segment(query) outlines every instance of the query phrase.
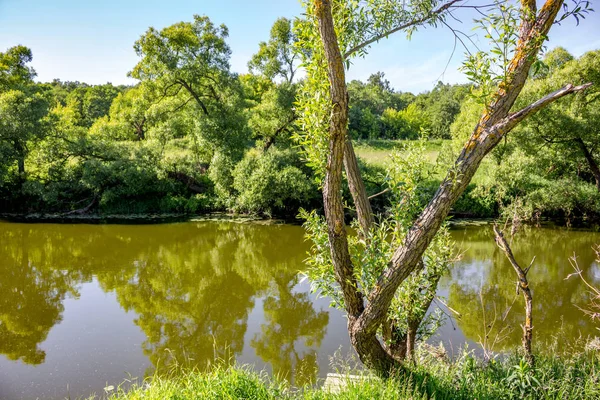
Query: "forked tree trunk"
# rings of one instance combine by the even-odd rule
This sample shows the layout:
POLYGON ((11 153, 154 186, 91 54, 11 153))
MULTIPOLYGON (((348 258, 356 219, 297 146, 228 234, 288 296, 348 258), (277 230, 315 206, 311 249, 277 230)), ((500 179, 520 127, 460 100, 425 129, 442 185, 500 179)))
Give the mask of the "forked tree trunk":
POLYGON ((348 317, 348 327, 351 341, 362 362, 384 375, 402 364, 382 345, 377 336, 378 330, 386 320, 389 308, 398 287, 418 266, 423 254, 437 233, 452 207, 468 185, 484 157, 522 120, 559 98, 571 93, 587 88, 589 84, 576 87, 568 85, 517 112, 509 113, 524 85, 531 67, 547 34, 563 4, 563 0, 547 0, 538 13, 535 0, 522 0, 523 18, 519 31, 519 39, 514 57, 509 66, 506 80, 501 83, 475 128, 474 132, 432 199, 409 231, 402 246, 398 248, 373 289, 366 296, 368 303, 364 303, 364 295, 358 290, 349 253, 341 194, 342 164, 345 166, 361 227, 365 233, 372 220, 372 214, 355 157, 347 135, 348 113, 348 97, 345 77, 344 62, 335 31, 331 7, 332 0, 314 0, 315 11, 327 62, 332 109, 332 114, 329 126, 329 148, 323 192, 331 255, 336 279, 342 292, 348 317))

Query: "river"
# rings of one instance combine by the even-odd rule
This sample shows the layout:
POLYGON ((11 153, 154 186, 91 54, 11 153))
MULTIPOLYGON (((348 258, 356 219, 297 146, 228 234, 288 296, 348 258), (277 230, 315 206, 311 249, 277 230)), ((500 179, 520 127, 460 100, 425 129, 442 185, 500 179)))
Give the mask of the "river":
MULTIPOLYGON (((27 224, 0 222, 0 400, 77 398, 106 392, 104 388, 176 368, 238 362, 280 375, 295 385, 313 383, 352 356, 343 313, 330 307, 327 299, 310 294, 310 284, 298 275, 309 247, 300 226, 208 221, 145 225, 27 224)), ((495 245, 490 225, 459 224, 452 228, 452 236, 462 256, 441 283, 435 305, 450 317, 430 342, 443 343, 449 355, 456 356, 465 345, 481 353, 479 342, 487 335, 487 346, 498 352, 509 350, 520 344, 520 325, 523 318, 523 297, 515 295, 515 273, 495 245)), ((600 243, 600 233, 552 228, 527 227, 516 236, 512 244, 516 259, 525 266, 537 256, 529 276, 534 298, 534 341, 548 351, 568 351, 584 342, 580 339, 599 334, 597 326, 580 311, 590 296, 577 276, 564 280, 573 270, 568 258, 575 254, 588 282, 600 285, 600 267, 591 246, 600 243)))

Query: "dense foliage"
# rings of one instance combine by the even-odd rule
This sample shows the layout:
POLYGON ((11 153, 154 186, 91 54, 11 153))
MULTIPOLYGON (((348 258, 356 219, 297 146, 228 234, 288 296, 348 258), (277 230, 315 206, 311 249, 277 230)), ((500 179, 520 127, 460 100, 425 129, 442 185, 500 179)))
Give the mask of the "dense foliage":
MULTIPOLYGON (((584 92, 558 101, 534 116, 514 131, 503 144, 493 151, 492 156, 476 176, 472 194, 479 199, 487 199, 487 203, 506 215, 512 217, 537 220, 542 217, 563 218, 567 223, 589 219, 598 220, 600 207, 600 171, 598 167, 600 144, 598 133, 598 118, 600 71, 600 51, 591 51, 576 59, 561 47, 547 53, 540 63, 540 68, 525 87, 516 107, 522 107, 570 82, 577 84, 584 82, 594 82, 593 86, 584 92)), ((447 146, 445 156, 455 154, 466 139, 482 108, 476 99, 471 98, 463 102, 461 113, 451 128, 453 142, 447 146)))
MULTIPOLYGON (((214 25, 206 16, 195 16, 191 22, 181 22, 160 30, 149 28, 133 46, 140 59, 129 74, 140 82, 132 87, 55 81, 48 83, 35 83, 36 72, 29 66, 33 56, 27 47, 19 45, 0 53, 0 213, 109 214, 152 213, 204 213, 214 211, 230 211, 271 216, 295 217, 300 207, 318 208, 321 198, 309 157, 298 152, 299 130, 307 128, 307 121, 297 120, 296 103, 302 96, 306 82, 297 74, 303 56, 296 31, 302 20, 277 19, 268 40, 260 43, 248 66, 251 73, 239 75, 230 71, 227 27, 214 25)), ((560 217, 570 220, 577 217, 596 218, 600 209, 597 129, 598 85, 584 94, 558 102, 519 129, 493 155, 459 201, 453 210, 458 216, 492 217, 503 211, 525 218, 560 217)), ((347 85, 350 96, 349 133, 359 141, 357 150, 370 195, 388 188, 389 149, 398 147, 392 140, 445 139, 444 150, 425 155, 431 165, 444 165, 464 142, 481 108, 469 85, 450 85, 439 82, 431 91, 415 95, 393 89, 383 72, 376 72, 364 82, 354 80, 347 85)), ((598 52, 590 52, 577 60, 561 47, 548 53, 539 63, 523 96, 524 104, 576 77, 577 82, 599 82, 600 68, 598 52)), ((426 197, 432 194, 441 175, 433 173, 419 190, 426 197)), ((373 200, 376 211, 385 213, 392 198, 389 192, 373 200)))

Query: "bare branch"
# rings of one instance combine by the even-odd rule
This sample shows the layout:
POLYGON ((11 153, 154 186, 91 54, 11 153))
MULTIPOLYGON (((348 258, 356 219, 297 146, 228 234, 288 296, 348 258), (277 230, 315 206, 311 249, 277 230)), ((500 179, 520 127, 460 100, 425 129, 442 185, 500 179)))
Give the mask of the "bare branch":
POLYGON ((522 342, 525 355, 529 364, 533 366, 534 360, 532 349, 532 335, 533 331, 532 320, 532 295, 527 278, 527 273, 535 261, 535 257, 525 271, 523 270, 517 262, 508 243, 496 224, 494 224, 493 228, 495 235, 495 240, 498 246, 505 254, 510 263, 513 267, 518 277, 517 289, 522 291, 525 301, 525 309, 526 313, 525 322, 522 326, 523 332, 522 342))
POLYGON ((372 195, 367 198, 370 200, 374 198, 384 194, 390 191, 392 189, 388 188, 387 188, 382 191, 378 193, 372 195))

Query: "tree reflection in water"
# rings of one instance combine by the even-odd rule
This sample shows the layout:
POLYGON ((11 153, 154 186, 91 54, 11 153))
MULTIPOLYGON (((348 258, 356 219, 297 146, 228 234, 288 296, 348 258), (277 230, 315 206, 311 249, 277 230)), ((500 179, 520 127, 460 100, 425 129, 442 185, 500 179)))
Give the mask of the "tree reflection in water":
POLYGON ((159 371, 165 371, 174 365, 204 368, 216 362, 230 364, 243 352, 249 314, 255 306, 255 298, 267 296, 264 302, 265 322, 262 327, 262 335, 251 342, 259 357, 272 364, 273 370, 286 376, 305 376, 306 372, 294 373, 294 369, 309 370, 308 381, 314 381, 317 370, 315 352, 324 336, 328 321, 328 312, 315 312, 307 293, 293 293, 298 270, 306 253, 298 227, 220 223, 203 223, 190 230, 175 226, 173 230, 160 237, 132 262, 136 266, 120 276, 104 275, 98 277, 105 290, 115 290, 121 306, 138 314, 136 322, 148 337, 143 345, 145 353, 159 371), (300 357, 293 347, 302 338, 309 352, 300 357))
POLYGON ((12 230, 0 230, 0 354, 4 354, 11 360, 19 360, 25 363, 36 365, 44 362, 47 353, 38 347, 46 338, 52 327, 61 321, 64 309, 63 301, 67 295, 77 297, 76 283, 82 280, 82 272, 62 270, 55 262, 61 257, 54 252, 54 239, 50 236, 36 234, 37 229, 26 227, 12 230))
POLYGON ((314 349, 319 347, 329 320, 329 315, 326 311, 315 312, 311 301, 307 293, 293 293, 293 289, 297 282, 297 275, 289 272, 284 272, 274 277, 276 289, 264 300, 265 323, 261 326, 261 333, 255 336, 251 343, 257 354, 262 360, 271 364, 276 375, 285 378, 297 386, 315 383, 318 371, 316 352, 314 349), (308 349, 303 354, 297 350, 298 345, 302 345, 308 349))
MULTIPOLYGON (((121 307, 135 314, 135 322, 146 336, 141 348, 154 365, 146 372, 167 371, 174 365, 205 368, 216 361, 230 363, 250 348, 257 357, 270 364, 274 373, 298 385, 314 381, 317 374, 317 354, 327 330, 329 311, 316 310, 311 297, 297 286, 297 270, 302 268, 307 249, 301 227, 286 225, 269 226, 223 222, 198 222, 160 225, 37 225, 0 223, 0 350, 8 359, 36 365, 45 362, 44 342, 52 328, 63 319, 65 299, 77 296, 82 283, 97 281, 104 292, 114 292, 121 307), (258 323, 257 331, 249 331, 250 312, 258 323)), ((528 228, 517 236, 512 244, 517 259, 527 262, 536 254, 537 260, 529 275, 534 295, 534 342, 541 346, 557 334, 565 350, 577 337, 597 334, 596 326, 573 305, 586 305, 588 293, 578 279, 563 280, 573 271, 567 259, 576 251, 587 280, 600 285, 600 267, 595 262, 591 246, 600 242, 600 233, 528 228)), ((449 305, 464 314, 458 324, 467 339, 477 341, 482 332, 479 292, 483 293, 486 314, 490 316, 495 308, 499 316, 515 301, 504 323, 516 328, 497 350, 514 348, 520 341, 520 324, 523 319, 521 299, 515 297, 515 276, 505 258, 495 246, 490 227, 468 227, 454 230, 454 240, 467 251, 443 285, 448 292, 449 305)), ((94 356, 92 342, 89 357, 94 356)))

